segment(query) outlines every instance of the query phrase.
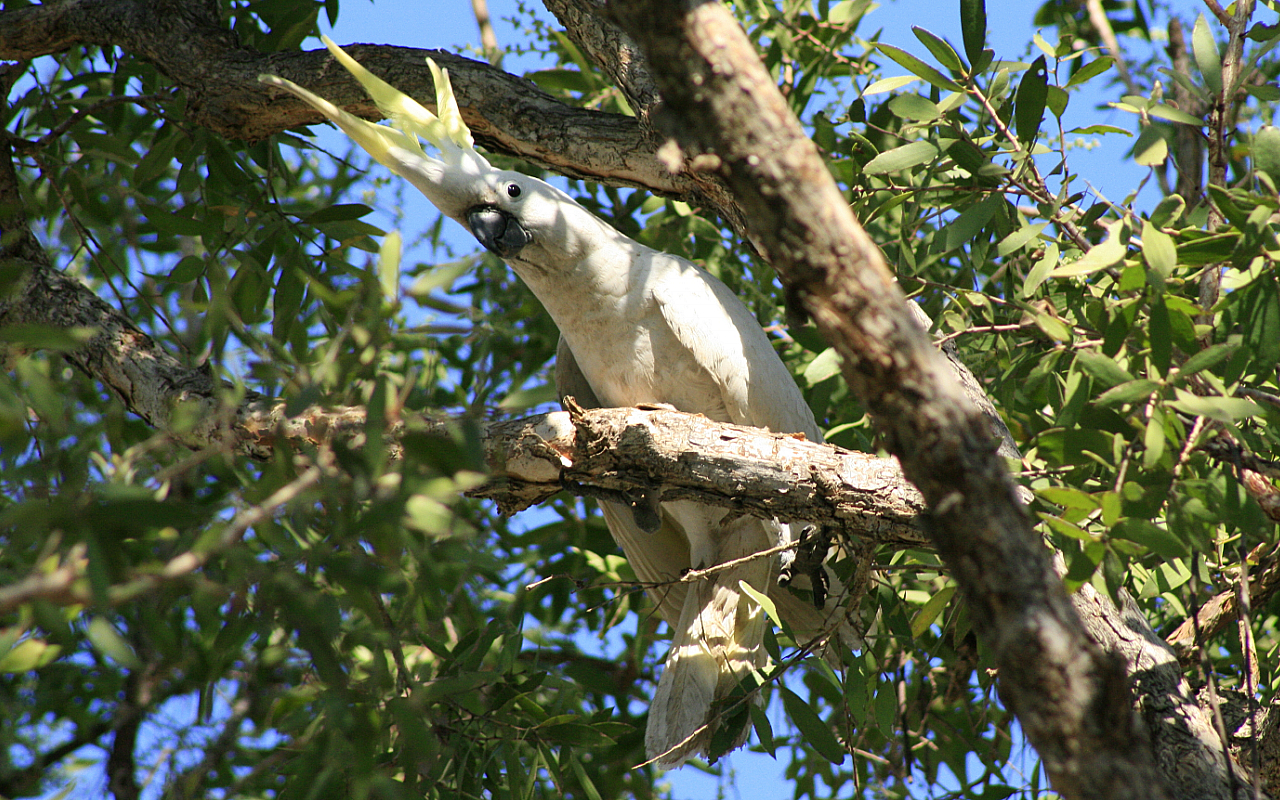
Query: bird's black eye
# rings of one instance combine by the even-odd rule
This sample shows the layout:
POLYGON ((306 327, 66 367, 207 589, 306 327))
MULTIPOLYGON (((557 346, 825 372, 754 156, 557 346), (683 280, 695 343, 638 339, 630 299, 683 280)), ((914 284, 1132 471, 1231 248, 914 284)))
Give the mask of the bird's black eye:
POLYGON ((515 183, 509 183, 506 188, 506 192, 510 198, 514 199, 519 197, 521 195, 522 191, 521 187, 515 183))

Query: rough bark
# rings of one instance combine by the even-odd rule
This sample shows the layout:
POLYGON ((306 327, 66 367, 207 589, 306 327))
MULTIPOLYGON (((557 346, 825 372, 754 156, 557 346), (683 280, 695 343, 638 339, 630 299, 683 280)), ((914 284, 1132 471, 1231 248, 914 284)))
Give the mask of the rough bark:
POLYGON ((655 76, 670 110, 685 121, 684 133, 697 149, 713 152, 774 268, 844 358, 844 377, 877 417, 879 428, 928 502, 931 539, 950 568, 999 667, 1004 694, 1042 758, 1055 787, 1067 797, 1167 797, 1143 729, 1130 709, 1128 684, 1120 659, 1107 655, 1089 640, 1053 569, 1047 550, 1033 533, 990 442, 982 415, 968 402, 939 355, 911 319, 901 295, 877 251, 852 216, 817 153, 756 56, 752 46, 727 10, 718 4, 616 0, 609 10, 663 71, 655 76))
MULTIPOLYGON (((264 87, 256 78, 261 73, 279 74, 366 118, 381 118, 360 85, 323 50, 265 54, 239 47, 234 34, 219 23, 214 5, 182 0, 70 0, 0 11, 0 59, 25 60, 84 46, 119 47, 129 56, 149 60, 183 90, 189 119, 227 138, 258 140, 289 128, 321 121, 320 115, 300 101, 264 87)), ((700 190, 687 176, 673 175, 659 164, 651 136, 633 118, 573 108, 540 91, 530 82, 485 64, 443 51, 383 46, 348 46, 347 51, 380 76, 433 109, 434 88, 424 59, 429 56, 448 69, 465 119, 481 145, 495 152, 515 156, 565 175, 615 185, 641 186, 659 193, 684 196, 700 190)))

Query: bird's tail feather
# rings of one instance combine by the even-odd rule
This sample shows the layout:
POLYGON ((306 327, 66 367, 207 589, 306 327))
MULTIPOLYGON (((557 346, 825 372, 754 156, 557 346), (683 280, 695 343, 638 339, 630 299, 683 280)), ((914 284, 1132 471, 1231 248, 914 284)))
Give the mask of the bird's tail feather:
MULTIPOLYGON (((690 585, 671 648, 651 706, 646 738, 648 756, 667 768, 679 765, 694 754, 707 753, 718 722, 712 718, 715 702, 730 695, 744 677, 765 665, 768 657, 762 643, 767 619, 761 607, 739 587, 742 580, 763 593, 769 590, 773 561, 761 557, 717 573, 690 585)), ((723 563, 764 550, 769 545, 761 520, 739 519, 724 527, 717 537, 722 546, 714 562, 723 563)))

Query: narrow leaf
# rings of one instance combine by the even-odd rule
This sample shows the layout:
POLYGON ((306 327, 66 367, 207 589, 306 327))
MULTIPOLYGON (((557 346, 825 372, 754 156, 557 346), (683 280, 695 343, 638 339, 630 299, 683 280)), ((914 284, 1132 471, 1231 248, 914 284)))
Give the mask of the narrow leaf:
POLYGON ((1163 420, 1163 413, 1153 413, 1146 423, 1144 434, 1143 468, 1149 471, 1154 470, 1158 465, 1165 452, 1167 442, 1163 420))
POLYGON ((1048 94, 1047 89, 1046 59, 1041 55, 1032 64, 1019 83, 1015 98, 1015 125, 1018 138, 1025 144, 1029 144, 1037 136, 1044 114, 1048 94))
POLYGON ((1101 407, 1109 407, 1138 402, 1145 402, 1156 390, 1159 386, 1159 382, 1148 379, 1137 379, 1114 386, 1095 398, 1094 403, 1101 407))
POLYGON ((958 73, 963 72, 963 65, 958 55, 950 43, 929 31, 919 26, 912 26, 911 30, 917 38, 944 67, 958 73))
POLYGON ((1123 220, 1115 220, 1107 225, 1108 234, 1105 240, 1092 248, 1083 256, 1075 261, 1064 265, 1052 271, 1050 276, 1055 278, 1076 277, 1090 274, 1114 265, 1124 257, 1126 250, 1120 235, 1123 220))
POLYGON ((822 720, 808 704, 791 690, 784 687, 779 687, 785 709, 788 715, 808 744, 833 763, 839 764, 844 761, 846 754, 844 747, 840 744, 830 726, 822 720))
POLYGON ((1082 84, 1110 69, 1114 63, 1114 59, 1108 56, 1102 56, 1077 69, 1065 85, 1069 88, 1082 84))
POLYGON ((882 43, 876 43, 875 47, 891 59, 910 72, 939 88, 950 91, 962 91, 963 87, 953 80, 945 76, 940 72, 909 53, 896 47, 882 43))
POLYGON ((1163 279, 1167 279, 1177 265, 1177 248, 1172 238, 1148 221, 1144 221, 1142 235, 1142 252, 1148 266, 1163 279))
POLYGON ((383 239, 379 249, 378 270, 379 278, 384 297, 388 302, 395 302, 399 297, 399 288, 400 266, 402 247, 402 238, 399 230, 392 230, 383 239))
POLYGON ((933 624, 950 601, 956 590, 956 586, 947 586, 932 596, 919 611, 911 624, 911 629, 913 637, 919 637, 933 624))
POLYGON ((1056 243, 1051 243, 1045 250, 1044 256, 1036 263, 1028 274, 1021 291, 1020 296, 1025 299, 1031 296, 1050 275, 1052 271, 1058 264, 1060 256, 1059 248, 1056 243))
POLYGON ((865 165, 863 169, 865 174, 880 174, 902 170, 928 162, 937 157, 939 151, 932 143, 921 140, 882 152, 865 165))
POLYGON ((1183 111, 1164 104, 1157 103, 1149 107, 1147 112, 1150 116, 1174 122, 1190 125, 1197 128, 1205 126, 1205 120, 1183 111))
POLYGON ((838 374, 840 370, 841 360, 839 355, 834 348, 827 348, 805 367, 803 374, 804 379, 809 386, 813 386, 838 374))
POLYGON ((1191 356, 1180 368, 1179 373, 1183 376, 1188 376, 1216 366, 1231 358, 1239 348, 1238 344, 1223 343, 1214 345, 1198 352, 1191 356))
POLYGON ((1219 422, 1230 423, 1236 420, 1263 414, 1263 409, 1253 401, 1242 398, 1226 397, 1204 397, 1193 395, 1182 390, 1176 390, 1177 397, 1168 404, 1176 409, 1194 416, 1202 416, 1219 422))
POLYGON ((754 703, 749 703, 749 709, 752 722, 761 746, 772 757, 776 758, 776 745, 773 737, 772 728, 765 709, 754 703))
POLYGON ((1276 185, 1280 185, 1280 129, 1273 126, 1263 126, 1253 138, 1251 152, 1254 167, 1268 175, 1276 185))
POLYGON ((1122 519, 1111 531, 1112 536, 1137 543, 1166 558, 1178 558, 1190 554, 1185 544, 1169 531, 1146 520, 1136 519, 1122 519))
POLYGON ((974 65, 976 71, 983 56, 982 52, 986 42, 987 22, 985 0, 960 0, 960 18, 963 41, 965 52, 970 64, 974 65))
POLYGON ((1026 226, 1012 233, 1000 242, 997 247, 997 254, 1003 257, 1020 249, 1029 243, 1035 240, 1048 224, 1047 222, 1026 226))
POLYGON ((1202 12, 1197 19, 1193 29, 1192 42, 1195 61, 1209 89, 1216 95, 1221 95, 1223 87, 1221 58, 1219 52, 1218 47, 1206 18, 1202 12))
POLYGON ((770 619, 778 626, 786 629, 782 622, 775 605, 771 599, 751 586, 744 580, 740 580, 739 585, 740 589, 755 601, 765 612, 770 619))
POLYGON ((1129 372, 1112 359, 1102 353, 1091 350, 1082 350, 1076 353, 1075 363, 1083 372, 1091 377, 1101 385, 1110 388, 1130 381, 1134 378, 1129 372))

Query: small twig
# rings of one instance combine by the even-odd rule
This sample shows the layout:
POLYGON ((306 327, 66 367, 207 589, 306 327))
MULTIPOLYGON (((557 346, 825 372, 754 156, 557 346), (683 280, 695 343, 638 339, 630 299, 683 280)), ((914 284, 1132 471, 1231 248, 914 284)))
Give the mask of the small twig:
POLYGON ((1239 785, 1239 777, 1231 766, 1229 740, 1221 710, 1221 702, 1217 690, 1215 678, 1199 624, 1199 610, 1196 603, 1196 595, 1200 589, 1198 577, 1198 569, 1200 565, 1200 556, 1197 552, 1191 563, 1190 596, 1193 626, 1195 630, 1195 643, 1199 658, 1197 663, 1208 690, 1213 723, 1220 740, 1223 757, 1226 763, 1231 785, 1230 796, 1236 798, 1239 785))
POLYGON ((1215 0, 1204 0, 1206 5, 1222 25, 1229 25, 1231 21, 1231 17, 1223 7, 1215 0))
POLYGON ((1019 330, 1026 328, 1034 327, 1034 322, 1024 322, 1026 323, 985 325, 987 326, 977 326, 954 332, 936 340, 936 344, 940 346, 957 338, 963 335, 976 333, 1005 332, 1019 330))
POLYGON ((778 554, 789 550, 796 549, 799 545, 799 541, 795 541, 751 554, 702 569, 690 569, 681 575, 679 582, 694 582, 758 559, 778 554))
POLYGON ((1256 641, 1252 633, 1251 620, 1250 582, 1247 555, 1242 546, 1238 579, 1238 625, 1242 656, 1244 660, 1244 675, 1250 715, 1252 776, 1255 800, 1261 800, 1261 768, 1259 747, 1257 687, 1259 674, 1259 666, 1256 648, 1256 641))

